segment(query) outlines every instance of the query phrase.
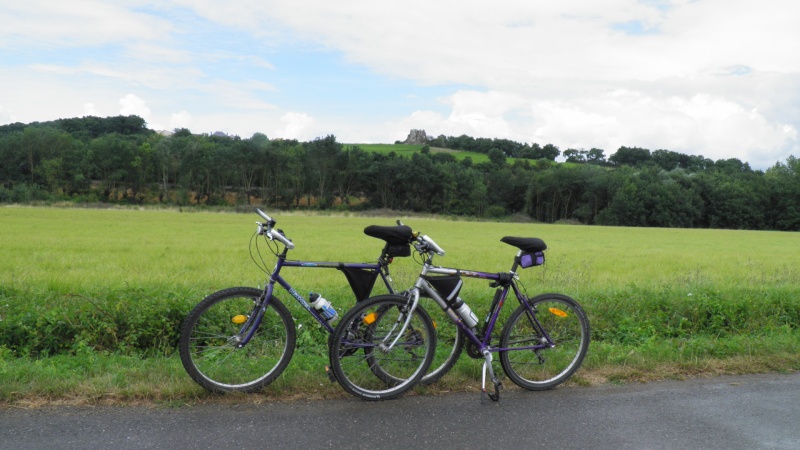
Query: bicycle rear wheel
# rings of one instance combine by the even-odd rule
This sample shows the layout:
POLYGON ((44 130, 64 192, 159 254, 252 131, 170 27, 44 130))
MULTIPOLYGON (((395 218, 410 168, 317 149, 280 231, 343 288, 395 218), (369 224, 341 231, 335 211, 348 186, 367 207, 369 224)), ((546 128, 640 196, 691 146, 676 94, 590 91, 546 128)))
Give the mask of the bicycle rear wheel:
POLYGON ((426 372, 433 358, 436 345, 436 331, 426 311, 419 307, 414 310, 407 327, 403 330, 408 314, 407 300, 400 296, 381 296, 361 301, 344 315, 332 336, 330 350, 330 365, 337 380, 348 393, 366 400, 383 400, 395 398, 414 386, 426 372), (389 348, 396 338, 396 344, 389 348))
POLYGON ((241 348, 237 345, 247 333, 250 321, 257 311, 260 297, 264 294, 262 290, 245 287, 237 287, 220 291, 207 296, 189 313, 182 326, 179 347, 180 358, 185 369, 192 379, 205 388, 215 392, 251 392, 259 390, 279 376, 291 360, 295 346, 295 331, 294 322, 287 308, 277 298, 272 297, 257 330, 248 343, 241 348))
POLYGON ((518 386, 531 390, 544 390, 551 389, 567 380, 581 365, 589 346, 589 324, 585 313, 576 301, 567 296, 559 294, 542 294, 528 301, 535 312, 532 317, 525 305, 520 305, 510 316, 502 332, 500 346, 511 350, 500 352, 501 364, 506 375, 518 386), (547 344, 547 336, 554 343, 552 347, 534 350, 530 349, 513 350, 514 347, 528 347, 541 344, 547 344))

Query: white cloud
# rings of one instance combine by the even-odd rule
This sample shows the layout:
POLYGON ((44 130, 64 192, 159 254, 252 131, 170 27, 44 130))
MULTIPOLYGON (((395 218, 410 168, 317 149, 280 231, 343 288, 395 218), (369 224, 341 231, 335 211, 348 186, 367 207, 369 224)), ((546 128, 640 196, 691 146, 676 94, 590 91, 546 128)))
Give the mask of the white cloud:
POLYGON ((169 130, 179 129, 182 128, 191 129, 191 125, 192 119, 191 115, 185 110, 181 110, 181 111, 177 113, 173 113, 171 116, 169 130))
POLYGON ((119 100, 119 104, 122 106, 118 114, 125 116, 132 115, 136 115, 144 119, 147 124, 147 127, 154 130, 164 130, 165 128, 162 123, 154 119, 151 109, 146 104, 145 100, 133 94, 128 94, 119 100))
POLYGON ((15 119, 13 114, 1 105, 0 106, 0 125, 5 124, 7 124, 16 122, 16 119, 15 119))
POLYGON ((136 4, 129 2, 109 2, 101 0, 73 0, 69 2, 56 2, 49 0, 27 0, 23 2, 4 2, 0 7, 0 16, 4 17, 3 25, 0 29, 0 49, 9 43, 21 43, 38 47, 69 47, 82 45, 101 46, 110 43, 124 43, 132 39, 158 40, 164 38, 172 27, 168 21, 155 16, 135 11, 136 4))
POLYGON ((119 110, 120 115, 126 116, 131 115, 137 115, 143 118, 147 119, 151 117, 151 110, 146 105, 144 100, 133 94, 129 94, 119 100, 119 104, 123 107, 119 110))
POLYGON ((100 116, 100 115, 94 105, 95 104, 89 103, 85 103, 83 109, 83 116, 100 116))
POLYGON ((315 119, 304 113, 288 112, 280 117, 280 121, 285 124, 282 128, 276 131, 276 137, 286 138, 287 139, 310 140, 320 136, 313 135, 312 127, 315 123, 315 119))

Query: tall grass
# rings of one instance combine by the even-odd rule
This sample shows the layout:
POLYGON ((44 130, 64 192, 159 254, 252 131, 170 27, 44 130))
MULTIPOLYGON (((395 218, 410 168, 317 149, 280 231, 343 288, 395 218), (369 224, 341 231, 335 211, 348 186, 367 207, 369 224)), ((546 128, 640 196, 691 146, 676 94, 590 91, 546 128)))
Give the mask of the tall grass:
MULTIPOLYGON (((370 224, 392 225, 397 218, 434 239, 448 253, 437 262, 444 266, 485 271, 508 271, 515 249, 498 241, 503 236, 536 236, 548 242, 546 265, 521 271, 520 281, 530 295, 556 290, 579 299, 590 317, 593 342, 583 370, 578 372, 576 382, 590 378, 641 377, 655 373, 691 373, 712 366, 745 371, 800 369, 800 275, 795 256, 800 244, 799 233, 716 230, 624 228, 458 221, 416 217, 377 218, 270 212, 297 246, 290 258, 319 261, 375 261, 383 243, 361 233, 370 224)), ((180 325, 187 312, 204 296, 224 287, 264 285, 265 275, 251 261, 248 247, 257 215, 165 210, 93 210, 6 206, 0 212, 0 399, 16 399, 24 392, 60 397, 84 384, 74 378, 95 378, 94 388, 123 397, 199 395, 186 376, 184 388, 159 388, 158 393, 139 392, 152 378, 135 371, 149 370, 160 379, 174 379, 181 372, 174 353, 180 325), (130 392, 114 388, 114 378, 75 368, 93 358, 110 358, 126 368, 124 378, 145 380, 130 392), (50 390, 47 379, 66 379, 50 390), (151 359, 166 362, 154 373, 151 359), (53 378, 51 370, 64 369, 53 378)), ((277 294, 291 308, 298 325, 298 353, 284 376, 266 395, 301 389, 330 394, 318 384, 326 353, 324 332, 283 292, 277 294)), ((343 275, 335 269, 291 269, 282 273, 300 293, 321 292, 341 311, 355 302, 343 275)), ((493 292, 485 281, 466 279, 462 297, 482 316, 493 292)), ((410 286, 420 268, 412 258, 396 258, 391 267, 397 289, 410 286)), ((475 377, 480 366, 465 356, 442 385, 454 389, 475 377)), ((266 261, 270 269, 275 257, 266 251, 266 261)), ((386 291, 376 283, 376 293, 386 291)))

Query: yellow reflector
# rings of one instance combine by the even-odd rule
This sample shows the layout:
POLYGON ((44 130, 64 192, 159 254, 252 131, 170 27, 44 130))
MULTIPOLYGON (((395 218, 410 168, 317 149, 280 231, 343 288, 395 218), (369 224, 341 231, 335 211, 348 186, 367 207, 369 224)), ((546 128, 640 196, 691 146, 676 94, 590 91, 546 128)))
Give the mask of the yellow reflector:
POLYGON ((432 320, 433 325, 435 329, 439 329, 438 328, 437 324, 435 320, 432 320))
POLYGON ((567 317, 568 315, 567 313, 560 309, 553 307, 552 307, 548 309, 552 314, 557 316, 560 317, 567 317))
POLYGON ((370 325, 376 321, 378 316, 377 313, 373 312, 365 316, 363 319, 364 324, 369 325, 370 325))
POLYGON ((247 319, 245 315, 236 315, 231 319, 234 324, 240 324, 244 323, 247 319))

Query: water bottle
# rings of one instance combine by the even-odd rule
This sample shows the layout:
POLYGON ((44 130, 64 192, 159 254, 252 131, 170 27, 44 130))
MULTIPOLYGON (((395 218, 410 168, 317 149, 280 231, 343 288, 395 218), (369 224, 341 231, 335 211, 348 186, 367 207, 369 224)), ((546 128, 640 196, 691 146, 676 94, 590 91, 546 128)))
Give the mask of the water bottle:
POLYGON ((329 323, 333 322, 338 318, 338 314, 329 301, 323 298, 320 294, 311 292, 309 296, 310 304, 313 308, 317 310, 324 319, 329 323))
POLYGON ((464 322, 469 328, 473 328, 478 324, 478 320, 477 316, 473 313, 469 306, 458 296, 455 301, 451 303, 451 308, 461 317, 464 322))

